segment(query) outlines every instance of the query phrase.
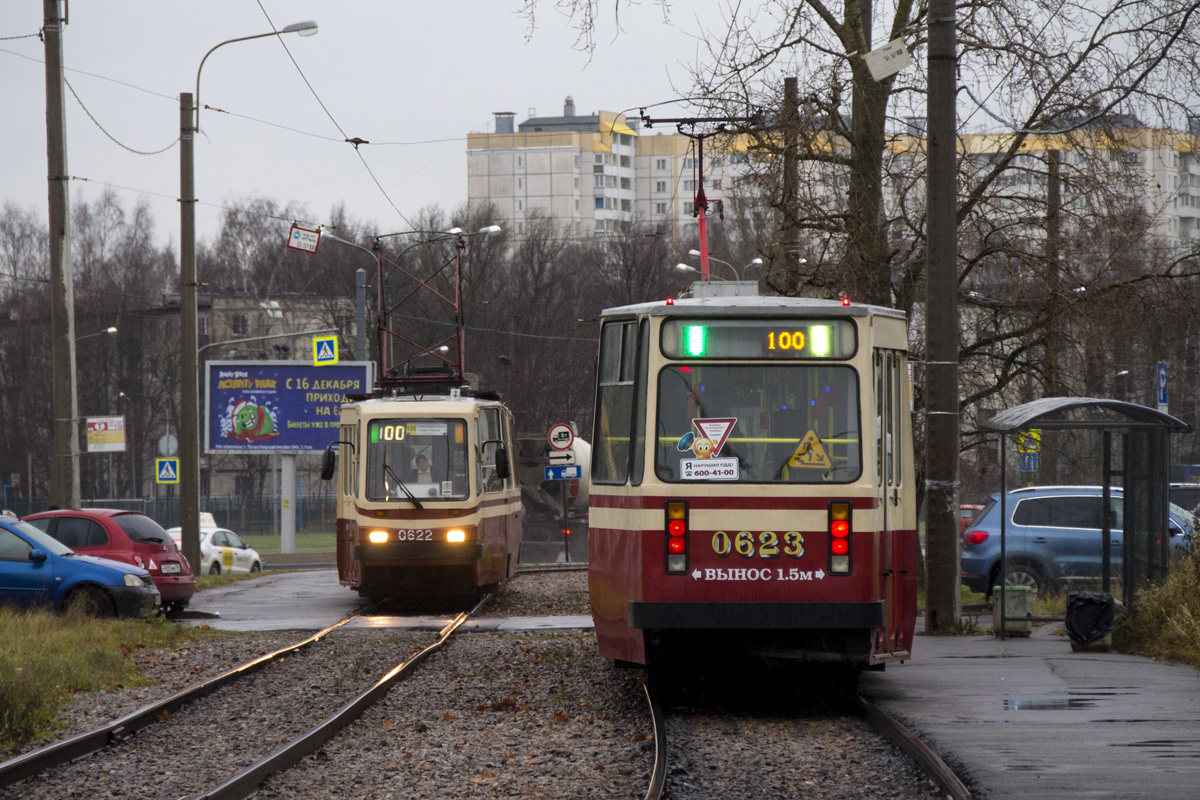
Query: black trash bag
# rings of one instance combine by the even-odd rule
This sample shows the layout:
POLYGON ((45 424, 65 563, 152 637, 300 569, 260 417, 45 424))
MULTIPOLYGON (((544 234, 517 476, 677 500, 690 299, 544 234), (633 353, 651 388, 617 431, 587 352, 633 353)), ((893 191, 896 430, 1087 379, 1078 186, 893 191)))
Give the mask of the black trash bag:
POLYGON ((1081 645, 1086 646, 1106 636, 1113 629, 1115 604, 1111 594, 1096 592, 1071 592, 1067 598, 1065 628, 1071 639, 1081 645))

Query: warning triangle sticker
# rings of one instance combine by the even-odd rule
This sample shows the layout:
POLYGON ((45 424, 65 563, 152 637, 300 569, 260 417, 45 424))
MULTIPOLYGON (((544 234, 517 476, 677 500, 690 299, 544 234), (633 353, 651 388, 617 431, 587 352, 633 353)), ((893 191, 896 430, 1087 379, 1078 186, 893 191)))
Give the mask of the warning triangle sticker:
POLYGON ((176 478, 176 473, 171 463, 166 461, 161 464, 159 471, 159 479, 164 481, 168 480, 172 480, 176 478))
POLYGON ((819 439, 813 430, 809 430, 802 439, 797 449, 787 464, 792 467, 828 469, 832 466, 831 462, 819 439))
POLYGON ((332 360, 334 356, 333 355, 331 344, 326 341, 320 344, 318 352, 318 360, 332 360))
POLYGON ((702 418, 692 420, 694 426, 700 435, 710 440, 713 444, 711 456, 716 457, 720 452, 733 427, 737 423, 737 418, 702 418))

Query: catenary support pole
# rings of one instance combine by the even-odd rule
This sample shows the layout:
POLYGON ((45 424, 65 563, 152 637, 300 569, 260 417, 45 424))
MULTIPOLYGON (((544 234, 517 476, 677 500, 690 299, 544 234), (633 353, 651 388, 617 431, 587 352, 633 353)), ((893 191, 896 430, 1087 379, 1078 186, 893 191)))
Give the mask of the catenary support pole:
POLYGON ((927 226, 925 398, 927 411, 925 516, 928 571, 926 628, 931 632, 946 631, 958 625, 961 614, 960 584, 961 580, 958 510, 959 442, 957 267, 956 216, 957 212, 956 63, 955 0, 931 0, 929 6, 927 126, 927 226))
POLYGON ((73 277, 70 234, 67 152, 66 143, 62 38, 64 21, 60 13, 60 0, 43 0, 44 25, 42 31, 44 42, 47 109, 47 127, 49 244, 51 275, 51 336, 53 387, 53 424, 50 487, 50 503, 61 508, 79 508, 81 502, 74 322, 73 317, 73 277))

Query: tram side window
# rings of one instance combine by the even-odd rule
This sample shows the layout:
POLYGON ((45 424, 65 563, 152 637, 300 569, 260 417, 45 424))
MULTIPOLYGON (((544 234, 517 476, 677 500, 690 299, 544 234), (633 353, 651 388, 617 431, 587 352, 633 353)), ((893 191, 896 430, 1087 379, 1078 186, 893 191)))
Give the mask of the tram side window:
MULTIPOLYGON (((645 435, 647 404, 647 391, 635 391, 636 398, 633 425, 633 441, 631 483, 635 485, 641 485, 644 476, 645 458, 645 435)), ((643 318, 639 327, 640 342, 636 380, 636 387, 647 387, 647 379, 649 348, 649 322, 643 318)))
POLYGON ((602 328, 599 361, 598 385, 593 449, 592 480, 598 483, 623 484, 629 478, 630 460, 630 443, 635 406, 636 322, 610 322, 602 328))
POLYGON ((479 448, 480 482, 484 492, 495 492, 504 490, 504 482, 497 477, 496 462, 496 453, 501 447, 502 432, 500 416, 500 410, 495 408, 486 408, 480 410, 479 423, 479 448))
POLYGON ((357 496, 357 464, 358 460, 357 445, 357 427, 353 425, 343 425, 341 429, 340 442, 338 449, 339 456, 338 465, 340 470, 342 491, 344 496, 357 496))

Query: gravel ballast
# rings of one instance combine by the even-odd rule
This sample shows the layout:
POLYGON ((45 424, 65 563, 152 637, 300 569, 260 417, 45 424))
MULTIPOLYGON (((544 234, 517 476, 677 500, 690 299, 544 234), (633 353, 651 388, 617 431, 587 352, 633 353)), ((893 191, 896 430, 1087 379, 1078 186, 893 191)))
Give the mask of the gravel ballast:
MULTIPOLYGON (((653 763, 652 726, 641 686, 643 671, 616 668, 598 655, 592 633, 566 630, 523 633, 460 632, 357 722, 289 772, 272 777, 256 796, 265 800, 340 798, 520 798, 642 797, 653 763)), ((227 688, 119 745, 0 792, 0 796, 18 798, 130 797, 172 800, 201 793, 297 735, 435 638, 431 633, 393 629, 342 630, 281 666, 227 688)), ((912 763, 858 720, 833 714, 789 713, 775 707, 769 712, 700 708, 668 721, 672 751, 668 784, 672 798, 723 797, 938 798, 912 763)), ((78 695, 64 714, 64 737, 95 727, 206 678, 305 638, 299 631, 207 639, 181 650, 130 653, 154 686, 78 695)), ((519 574, 481 613, 485 617, 588 615, 586 570, 519 574)))

